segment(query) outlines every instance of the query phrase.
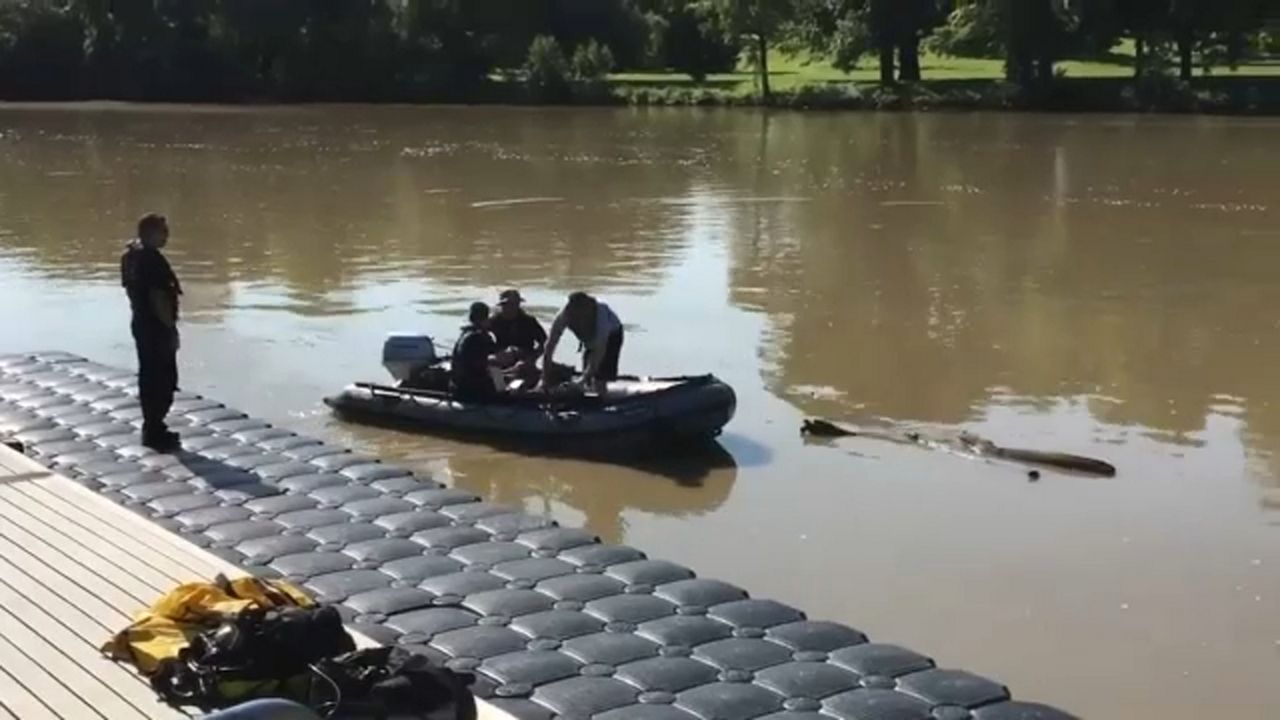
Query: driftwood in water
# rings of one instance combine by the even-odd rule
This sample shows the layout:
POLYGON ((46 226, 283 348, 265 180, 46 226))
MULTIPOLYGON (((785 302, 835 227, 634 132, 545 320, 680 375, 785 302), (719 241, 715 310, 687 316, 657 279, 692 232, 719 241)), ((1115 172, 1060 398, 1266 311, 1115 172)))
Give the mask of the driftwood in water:
MULTIPOLYGON (((955 449, 981 457, 990 457, 1107 477, 1116 475, 1116 468, 1105 461, 1066 453, 1002 447, 990 441, 965 433, 960 436, 958 442, 954 444, 955 449)), ((829 421, 820 419, 806 419, 801 427, 802 434, 818 437, 868 437, 909 444, 916 444, 938 447, 943 444, 923 438, 920 434, 912 432, 896 435, 882 432, 847 429, 829 421)))

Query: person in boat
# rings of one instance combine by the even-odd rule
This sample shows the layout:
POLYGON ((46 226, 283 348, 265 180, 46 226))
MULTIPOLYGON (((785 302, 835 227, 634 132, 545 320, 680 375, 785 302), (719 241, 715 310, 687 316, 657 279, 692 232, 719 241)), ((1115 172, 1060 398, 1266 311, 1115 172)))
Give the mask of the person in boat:
POLYGON ((544 387, 550 384, 555 350, 566 328, 578 338, 583 351, 583 383, 587 386, 600 386, 618 377, 619 360, 624 338, 623 323, 607 304, 580 290, 570 295, 566 305, 554 320, 543 353, 542 383, 544 387))
POLYGON ((490 321, 489 328, 499 348, 506 350, 513 356, 514 364, 503 371, 508 375, 533 381, 538 379, 537 362, 543 351, 547 340, 547 334, 542 325, 537 319, 524 311, 522 307, 523 299, 517 289, 507 289, 500 294, 497 310, 490 321))
POLYGON ((469 324, 464 327, 452 353, 450 391, 456 398, 468 400, 481 400, 496 397, 502 390, 495 378, 495 371, 511 364, 511 353, 500 350, 488 327, 490 320, 490 308, 485 302, 474 302, 469 309, 469 324))

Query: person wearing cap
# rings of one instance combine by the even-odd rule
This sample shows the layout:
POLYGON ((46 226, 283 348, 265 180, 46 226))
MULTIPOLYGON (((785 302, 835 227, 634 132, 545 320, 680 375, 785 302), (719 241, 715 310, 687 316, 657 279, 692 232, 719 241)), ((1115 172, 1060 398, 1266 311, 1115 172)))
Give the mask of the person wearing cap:
POLYGON ((571 294, 566 305, 553 321, 548 339, 543 352, 542 386, 550 385, 555 350, 564 331, 568 329, 577 337, 583 349, 583 384, 589 386, 596 386, 618 378, 620 354, 624 338, 623 323, 607 304, 580 290, 571 294))
POLYGON ((519 362, 533 364, 543 351, 547 338, 547 334, 540 322, 522 309, 523 298, 517 289, 507 289, 500 294, 497 310, 490 322, 489 329, 493 335, 499 348, 513 350, 519 362))

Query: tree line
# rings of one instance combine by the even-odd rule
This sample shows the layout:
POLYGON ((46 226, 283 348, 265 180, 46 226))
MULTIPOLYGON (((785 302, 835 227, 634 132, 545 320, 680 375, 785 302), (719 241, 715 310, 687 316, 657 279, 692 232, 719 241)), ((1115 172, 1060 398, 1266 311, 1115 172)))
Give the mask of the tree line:
POLYGON ((1009 80, 1025 85, 1050 84, 1058 60, 1106 53, 1125 37, 1136 41, 1135 73, 1163 70, 1174 56, 1182 77, 1191 78, 1197 56, 1206 64, 1239 62, 1253 47, 1277 40, 1266 28, 1280 17, 1280 0, 0 0, 0 97, 34 99, 95 97, 183 100, 466 100, 480 97, 504 75, 551 99, 575 82, 598 88, 614 70, 677 72, 701 81, 709 74, 734 70, 744 61, 754 66, 762 95, 770 95, 768 59, 776 49, 825 58, 842 70, 876 60, 884 84, 922 81, 921 48, 940 53, 1004 58, 1009 80))

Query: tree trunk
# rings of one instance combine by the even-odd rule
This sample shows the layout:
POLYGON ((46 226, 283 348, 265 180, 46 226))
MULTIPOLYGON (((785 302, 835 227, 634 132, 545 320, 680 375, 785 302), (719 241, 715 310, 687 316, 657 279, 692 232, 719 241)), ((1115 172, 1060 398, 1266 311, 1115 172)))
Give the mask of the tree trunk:
POLYGON ((1052 84, 1055 78, 1053 57, 1046 52, 1040 55, 1037 60, 1037 66, 1038 80, 1039 84, 1046 87, 1052 84))
POLYGON ((912 33, 912 36, 900 43, 898 47, 900 66, 900 79, 904 82, 917 82, 921 80, 921 75, 919 57, 919 38, 912 33))
POLYGON ((1014 45, 1008 49, 1006 61, 1006 76, 1008 81, 1024 87, 1029 87, 1035 83, 1035 64, 1033 56, 1018 46, 1014 45))
POLYGON ((1135 64, 1134 71, 1135 77, 1140 77, 1143 73, 1146 60, 1146 46, 1144 38, 1139 34, 1135 39, 1135 64))
POLYGON ((1016 59, 1016 66, 1017 82, 1024 87, 1030 88, 1036 84, 1036 79, 1035 64, 1033 56, 1027 52, 1020 52, 1016 59))
POLYGON ((1245 48, 1245 39, 1243 34, 1238 30, 1232 30, 1228 32, 1227 45, 1227 58, 1228 66, 1233 70, 1237 69, 1240 61, 1243 57, 1245 48))
POLYGON ((1193 77, 1193 38, 1189 32, 1183 31, 1178 38, 1178 48, 1180 64, 1180 76, 1183 81, 1190 82, 1193 77))
POLYGON ((880 44, 879 50, 880 82, 882 86, 891 86, 895 84, 895 49, 892 43, 884 41, 880 44))
POLYGON ((757 61, 760 77, 762 98, 767 104, 771 98, 771 91, 769 74, 768 53, 768 39, 764 33, 757 34, 757 61))

